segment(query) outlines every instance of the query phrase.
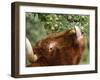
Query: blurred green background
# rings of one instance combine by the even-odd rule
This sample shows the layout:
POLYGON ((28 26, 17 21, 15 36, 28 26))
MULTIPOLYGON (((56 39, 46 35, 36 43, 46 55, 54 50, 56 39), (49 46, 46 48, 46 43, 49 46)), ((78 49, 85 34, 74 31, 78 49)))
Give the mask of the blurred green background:
POLYGON ((74 14, 76 15, 70 14, 57 14, 47 13, 49 14, 45 13, 38 13, 26 12, 26 35, 30 41, 33 47, 35 44, 35 43, 43 38, 45 38, 48 34, 52 33, 56 33, 61 32, 67 29, 74 28, 75 25, 80 27, 81 31, 83 32, 85 37, 86 37, 87 41, 86 49, 85 50, 81 60, 80 64, 89 64, 89 16, 87 15, 78 15, 74 14))

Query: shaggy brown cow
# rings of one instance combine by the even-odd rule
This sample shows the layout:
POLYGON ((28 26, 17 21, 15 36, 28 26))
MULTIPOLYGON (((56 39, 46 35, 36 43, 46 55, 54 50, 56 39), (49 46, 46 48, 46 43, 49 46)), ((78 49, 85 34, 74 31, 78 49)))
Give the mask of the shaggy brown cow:
POLYGON ((51 35, 40 41, 36 44, 33 48, 34 55, 37 55, 37 60, 36 60, 29 65, 27 66, 47 66, 62 65, 70 65, 79 64, 81 57, 82 54, 84 50, 85 46, 85 39, 81 33, 80 29, 76 26, 75 25, 75 29, 73 29, 67 30, 63 32, 58 34, 59 35, 52 35, 51 37, 51 35))

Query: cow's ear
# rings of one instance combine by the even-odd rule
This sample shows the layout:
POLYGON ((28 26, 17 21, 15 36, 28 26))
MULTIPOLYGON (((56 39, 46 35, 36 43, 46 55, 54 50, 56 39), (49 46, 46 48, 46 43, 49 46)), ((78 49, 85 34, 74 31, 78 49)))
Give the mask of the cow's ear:
POLYGON ((69 33, 68 32, 67 37, 73 38, 76 37, 76 33, 75 29, 71 29, 69 33))
POLYGON ((71 31, 70 29, 70 34, 75 34, 75 30, 73 28, 71 31))

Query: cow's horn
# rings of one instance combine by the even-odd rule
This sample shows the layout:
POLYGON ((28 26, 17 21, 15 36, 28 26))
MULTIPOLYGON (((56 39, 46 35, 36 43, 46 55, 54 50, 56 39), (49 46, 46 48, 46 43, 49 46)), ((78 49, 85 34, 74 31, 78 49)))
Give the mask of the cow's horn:
POLYGON ((34 62, 38 59, 36 54, 34 54, 34 52, 32 48, 31 44, 28 38, 26 38, 26 54, 27 58, 29 61, 29 62, 33 63, 34 62))
POLYGON ((80 38, 82 34, 80 28, 77 26, 75 26, 75 28, 77 39, 79 39, 80 38))

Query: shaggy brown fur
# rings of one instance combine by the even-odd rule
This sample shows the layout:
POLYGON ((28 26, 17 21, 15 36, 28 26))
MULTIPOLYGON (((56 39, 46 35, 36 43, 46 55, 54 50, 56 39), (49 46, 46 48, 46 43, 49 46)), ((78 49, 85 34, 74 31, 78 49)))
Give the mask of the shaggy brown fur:
POLYGON ((77 37, 75 31, 71 30, 67 30, 67 31, 60 33, 57 35, 53 36, 53 34, 51 37, 51 35, 44 39, 38 42, 33 48, 34 53, 38 55, 38 60, 30 65, 27 66, 46 66, 61 65, 68 65, 79 64, 81 57, 83 51, 85 47, 85 40, 82 34, 82 38, 79 40, 77 40, 77 37))

